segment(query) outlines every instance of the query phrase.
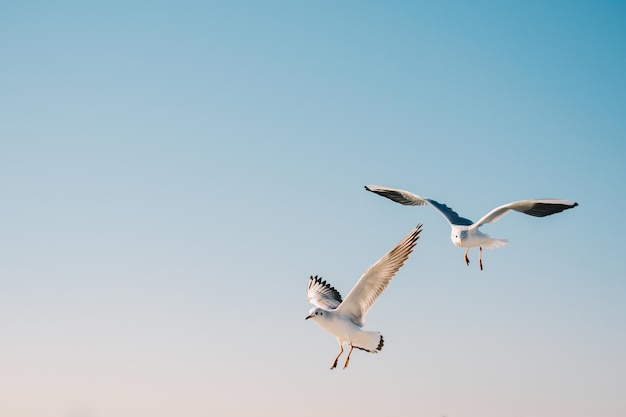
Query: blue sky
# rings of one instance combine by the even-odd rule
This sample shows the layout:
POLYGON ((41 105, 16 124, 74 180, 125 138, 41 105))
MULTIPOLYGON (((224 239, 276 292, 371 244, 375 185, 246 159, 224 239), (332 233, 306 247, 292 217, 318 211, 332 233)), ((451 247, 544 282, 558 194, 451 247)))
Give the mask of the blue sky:
POLYGON ((0 369, 0 414, 22 417, 325 415, 468 417, 509 416, 557 417, 620 416, 626 414, 626 315, 622 236, 618 226, 626 200, 624 189, 626 147, 626 6, 620 2, 311 2, 110 2, 14 2, 0 5, 0 285, 0 369), (304 293, 309 275, 322 275, 345 296, 362 272, 404 237, 418 221, 425 227, 415 252, 370 311, 365 329, 382 331, 386 344, 379 356, 355 351, 348 370, 327 370, 338 348, 333 337, 304 319, 309 307, 304 293), (511 240, 507 247, 484 253, 485 271, 478 271, 476 249, 469 268, 462 262, 463 250, 451 245, 447 223, 430 207, 402 207, 363 190, 365 183, 399 187, 444 202, 474 221, 499 204, 526 198, 556 197, 578 201, 579 207, 543 220, 514 213, 482 229, 492 236, 511 240))

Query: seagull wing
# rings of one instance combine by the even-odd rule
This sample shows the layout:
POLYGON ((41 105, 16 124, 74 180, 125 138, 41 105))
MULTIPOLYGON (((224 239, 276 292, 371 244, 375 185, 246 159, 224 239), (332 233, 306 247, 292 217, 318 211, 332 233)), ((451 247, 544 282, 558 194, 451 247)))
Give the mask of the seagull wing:
POLYGON ((307 292, 307 300, 314 305, 318 307, 330 310, 337 308, 342 303, 342 297, 338 291, 320 277, 316 276, 315 277, 311 276, 308 283, 307 292))
POLYGON ((451 225, 460 225, 469 226, 473 224, 471 220, 464 218, 460 216, 451 208, 444 204, 431 199, 426 200, 443 215, 449 223, 451 225))
POLYGON ((570 200, 548 199, 536 199, 532 200, 523 200, 510 203, 500 206, 492 210, 484 216, 476 223, 476 228, 483 224, 493 223, 510 211, 513 210, 537 217, 543 217, 561 212, 571 208, 575 207, 579 204, 570 200))
POLYGON ((403 190, 384 186, 372 185, 366 185, 365 189, 369 191, 385 197, 404 205, 417 205, 419 206, 427 204, 427 200, 420 196, 410 192, 403 190))
POLYGON ((418 224, 411 232, 411 233, 400 242, 389 252, 380 259, 364 273, 342 303, 337 307, 336 311, 341 314, 347 317, 357 325, 363 325, 364 321, 364 317, 369 309, 391 280, 406 260, 416 244, 420 234, 422 225, 418 224))
POLYGON ((372 192, 390 199, 404 205, 425 205, 429 203, 438 211, 442 214, 451 225, 466 225, 468 226, 474 224, 471 220, 461 217, 453 210, 446 205, 438 202, 434 200, 425 198, 410 192, 403 190, 389 187, 376 185, 366 185, 365 189, 372 192))

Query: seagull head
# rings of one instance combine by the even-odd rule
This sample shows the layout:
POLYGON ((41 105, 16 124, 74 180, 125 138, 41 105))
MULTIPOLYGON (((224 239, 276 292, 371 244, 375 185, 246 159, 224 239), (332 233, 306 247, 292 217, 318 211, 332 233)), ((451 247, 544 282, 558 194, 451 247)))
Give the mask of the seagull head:
POLYGON ((457 246, 462 247, 464 242, 467 239, 468 235, 468 231, 466 230, 461 230, 457 228, 453 228, 451 234, 451 239, 453 244, 457 246))
POLYGON ((311 318, 315 320, 316 321, 323 318, 324 316, 324 310, 318 307, 315 307, 310 310, 308 315, 305 317, 305 321, 311 318))

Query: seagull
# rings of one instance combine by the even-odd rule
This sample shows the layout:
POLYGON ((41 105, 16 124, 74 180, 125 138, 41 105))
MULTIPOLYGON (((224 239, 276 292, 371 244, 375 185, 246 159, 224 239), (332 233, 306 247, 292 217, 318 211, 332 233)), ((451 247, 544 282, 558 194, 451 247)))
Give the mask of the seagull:
POLYGON ((537 217, 545 217, 578 206, 578 202, 556 199, 533 199, 516 201, 495 208, 485 215, 476 223, 460 216, 453 210, 446 205, 404 190, 384 186, 372 185, 366 185, 365 189, 404 205, 415 205, 419 206, 430 204, 442 214, 451 226, 451 238, 453 245, 466 248, 464 258, 468 267, 470 262, 468 256, 470 248, 478 246, 480 251, 479 258, 479 266, 483 271, 482 254, 483 247, 489 249, 502 247, 509 242, 505 239, 494 239, 483 233, 478 229, 482 225, 495 222, 511 210, 537 217))
POLYGON ((375 353, 381 350, 384 344, 383 338, 380 332, 361 330, 365 320, 365 315, 409 256, 418 240, 422 225, 418 224, 410 233, 390 251, 367 269, 344 300, 337 290, 320 277, 312 275, 309 279, 307 291, 307 300, 315 306, 309 312, 305 319, 312 319, 321 327, 336 337, 340 347, 339 353, 335 358, 330 369, 336 368, 338 360, 344 351, 343 347, 344 343, 350 347, 344 366, 344 370, 348 365, 353 348, 375 353))

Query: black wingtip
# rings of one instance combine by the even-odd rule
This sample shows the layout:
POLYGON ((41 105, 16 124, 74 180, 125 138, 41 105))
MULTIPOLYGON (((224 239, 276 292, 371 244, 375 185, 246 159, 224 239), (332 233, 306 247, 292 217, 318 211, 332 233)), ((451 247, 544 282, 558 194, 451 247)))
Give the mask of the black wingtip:
POLYGON ((528 209, 523 211, 523 213, 536 217, 544 217, 562 212, 575 207, 579 204, 575 202, 571 204, 564 202, 551 203, 549 202, 537 202, 528 209))
POLYGON ((330 283, 328 283, 323 279, 317 275, 313 276, 311 275, 309 280, 309 284, 308 288, 310 289, 312 285, 318 285, 322 286, 325 290, 330 292, 332 295, 332 297, 340 303, 343 301, 339 291, 334 288, 330 283))
POLYGON ((422 223, 418 223, 414 229, 414 230, 412 234, 411 239, 413 242, 417 242, 419 240, 423 225, 422 223))

